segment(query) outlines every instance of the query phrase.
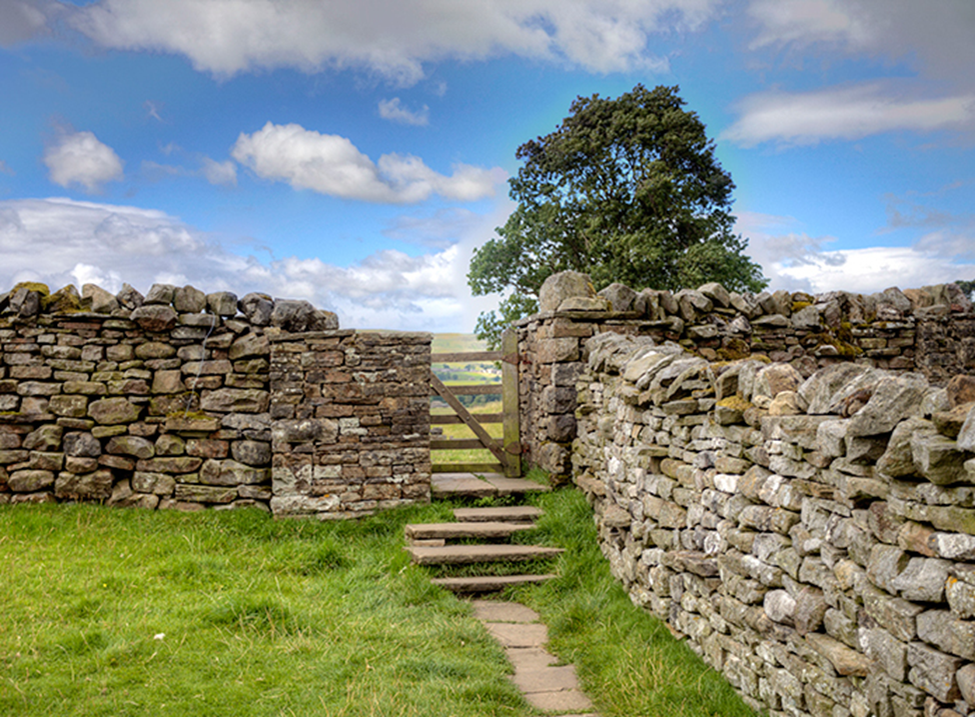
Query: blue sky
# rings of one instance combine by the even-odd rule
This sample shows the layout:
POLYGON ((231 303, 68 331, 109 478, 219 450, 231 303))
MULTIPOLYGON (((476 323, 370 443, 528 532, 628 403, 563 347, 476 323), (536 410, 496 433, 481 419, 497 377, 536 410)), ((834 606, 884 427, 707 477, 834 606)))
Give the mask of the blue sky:
POLYGON ((688 109, 698 112, 735 182, 737 227, 774 288, 820 292, 841 289, 865 293, 975 277, 975 3, 967 0, 288 0, 0 0, 0 287, 37 279, 56 287, 93 282, 115 292, 126 282, 145 292, 154 281, 302 299, 338 312, 343 327, 470 332, 478 311, 492 308, 498 297, 470 297, 465 276, 472 249, 490 239, 512 209, 505 181, 517 171, 516 147, 557 127, 576 95, 616 97, 636 85, 679 85, 688 109))

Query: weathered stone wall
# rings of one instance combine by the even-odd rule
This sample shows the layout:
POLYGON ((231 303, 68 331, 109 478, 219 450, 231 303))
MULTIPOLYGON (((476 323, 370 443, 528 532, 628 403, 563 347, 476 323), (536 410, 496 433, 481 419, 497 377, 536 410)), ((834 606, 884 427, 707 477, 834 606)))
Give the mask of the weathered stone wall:
POLYGON ((372 511, 430 499, 430 334, 335 331, 272 338, 271 371, 271 414, 273 421, 273 485, 272 512, 281 515, 314 514, 321 518, 355 517, 372 511))
POLYGON ((806 378, 791 365, 757 360, 712 363, 674 344, 604 332, 585 343, 586 367, 578 382, 577 433, 572 455, 576 481, 594 504, 602 550, 634 601, 661 617, 755 706, 775 715, 908 717, 968 715, 975 711, 975 405, 975 378, 960 377, 939 389, 918 373, 893 373, 854 363, 831 365, 806 378))
POLYGON ((337 318, 306 303, 250 294, 240 299, 227 291, 207 295, 195 288, 154 285, 145 297, 127 285, 116 296, 87 284, 80 295, 70 286, 50 296, 43 285, 26 284, 0 296, 0 503, 88 500, 123 506, 190 509, 256 506, 283 515, 317 512, 343 516, 429 496, 429 421, 426 410, 419 416, 416 396, 429 391, 429 382, 416 362, 429 364, 429 335, 378 335, 338 331, 337 318), (272 502, 272 432, 285 464, 304 451, 317 472, 310 488, 319 503, 314 511, 294 497, 308 486, 273 485, 278 498, 272 502), (291 443, 293 419, 321 420, 325 431, 313 440, 291 443), (270 364, 290 373, 278 375, 272 392, 270 364))
POLYGON ((801 292, 764 292, 756 296, 732 293, 717 284, 676 292, 645 290, 639 293, 617 283, 596 295, 585 275, 568 272, 550 277, 540 294, 540 313, 519 322, 522 442, 529 461, 564 479, 568 479, 575 404, 573 382, 582 367, 583 342, 598 333, 611 332, 673 341, 704 359, 724 362, 758 354, 793 366, 805 377, 817 369, 839 362, 863 363, 895 371, 919 371, 934 383, 943 384, 953 375, 975 371, 975 311, 965 294, 953 284, 902 291, 894 288, 869 296, 837 291, 814 296, 801 292))

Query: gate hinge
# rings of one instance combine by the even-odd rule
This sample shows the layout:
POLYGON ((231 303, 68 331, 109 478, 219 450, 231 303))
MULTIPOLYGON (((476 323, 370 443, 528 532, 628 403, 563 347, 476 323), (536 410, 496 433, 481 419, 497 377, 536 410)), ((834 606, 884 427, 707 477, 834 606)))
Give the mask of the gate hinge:
POLYGON ((517 366, 521 363, 528 364, 530 363, 530 359, 526 356, 519 355, 518 353, 513 353, 509 354, 505 354, 501 360, 506 363, 517 366))
POLYGON ((522 444, 518 441, 514 441, 504 446, 504 450, 508 453, 514 455, 521 455, 523 451, 522 444))

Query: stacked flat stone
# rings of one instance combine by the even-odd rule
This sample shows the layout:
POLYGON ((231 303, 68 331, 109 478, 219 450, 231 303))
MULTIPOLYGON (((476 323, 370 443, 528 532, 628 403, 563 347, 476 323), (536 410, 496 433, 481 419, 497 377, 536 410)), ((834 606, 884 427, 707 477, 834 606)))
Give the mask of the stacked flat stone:
POLYGON ((549 277, 540 291, 540 313, 519 322, 519 353, 531 359, 522 365, 520 376, 522 442, 529 460, 564 480, 568 479, 574 423, 572 387, 584 359, 584 341, 598 333, 613 332, 673 342, 709 361, 727 361, 755 355, 790 364, 805 378, 818 369, 838 363, 866 363, 879 368, 904 372, 919 371, 934 383, 943 384, 956 374, 975 372, 975 312, 967 296, 953 283, 903 291, 893 288, 869 296, 837 291, 816 295, 783 291, 738 294, 714 283, 676 292, 632 289, 616 283, 597 293, 585 273, 566 272, 549 277))
POLYGON ((271 497, 271 433, 268 336, 315 328, 338 328, 335 314, 319 311, 306 302, 275 300, 257 293, 239 299, 230 292, 205 293, 190 286, 154 285, 144 297, 127 284, 116 297, 88 284, 80 297, 71 286, 49 295, 46 286, 27 283, 0 298, 0 502, 102 501, 114 505, 186 509, 256 506, 266 509, 271 497))
POLYGON ((277 515, 311 515, 323 519, 355 518, 379 510, 430 500, 430 348, 433 335, 426 333, 336 331, 272 337, 271 414, 273 421, 273 486, 272 511, 277 515))
POLYGON ((975 710, 975 379, 962 375, 939 389, 918 373, 893 373, 857 363, 838 363, 805 377, 793 366, 762 358, 712 364, 676 343, 604 332, 585 342, 586 368, 578 383, 577 434, 572 453, 575 477, 595 507, 602 551, 633 599, 666 621, 710 664, 723 673, 751 705, 772 715, 956 717, 975 710))

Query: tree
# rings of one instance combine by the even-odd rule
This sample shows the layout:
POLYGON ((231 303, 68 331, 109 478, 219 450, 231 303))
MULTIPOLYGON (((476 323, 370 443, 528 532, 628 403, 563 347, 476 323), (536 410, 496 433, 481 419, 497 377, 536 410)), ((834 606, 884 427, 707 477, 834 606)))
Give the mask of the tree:
POLYGON ((954 283, 959 286, 966 296, 970 298, 973 296, 973 291, 975 291, 975 280, 968 281, 964 280, 956 280, 954 283))
POLYGON ((616 99, 578 97, 571 105, 570 114, 553 133, 522 144, 515 153, 524 164, 510 181, 510 197, 519 203, 495 238, 474 251, 467 280, 475 295, 509 291, 496 312, 480 314, 475 333, 495 347, 506 324, 537 311, 538 290, 549 275, 569 269, 589 273, 597 290, 617 281, 635 288, 676 289, 717 281, 732 291, 759 291, 767 284, 760 267, 743 254, 747 241, 732 233, 734 218, 731 212, 733 182, 714 157, 714 147, 696 113, 683 110, 678 87, 657 87, 651 91, 640 85, 616 99))

